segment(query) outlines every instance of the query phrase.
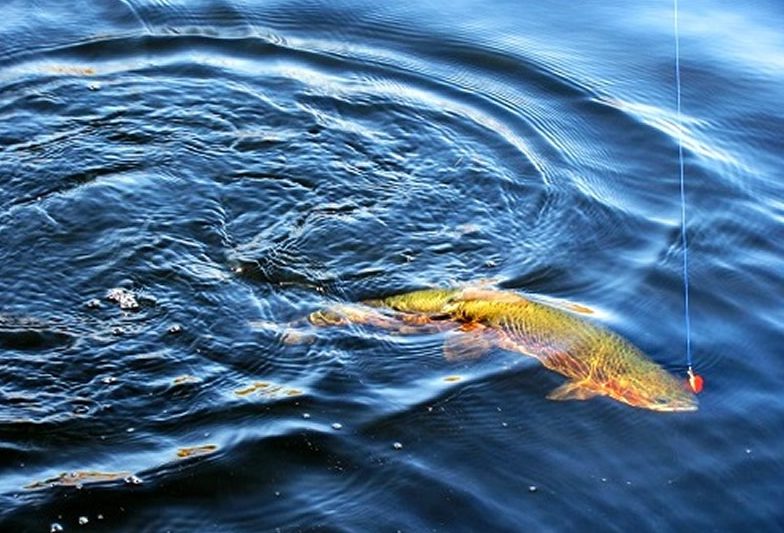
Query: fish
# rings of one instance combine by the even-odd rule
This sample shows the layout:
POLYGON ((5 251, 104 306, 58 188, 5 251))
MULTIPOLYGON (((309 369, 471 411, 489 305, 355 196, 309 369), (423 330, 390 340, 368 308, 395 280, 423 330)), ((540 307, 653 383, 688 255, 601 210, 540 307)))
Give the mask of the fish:
POLYGON ((577 311, 586 307, 556 304, 552 301, 523 296, 515 291, 470 286, 466 287, 425 289, 364 301, 359 304, 342 304, 312 313, 308 318, 310 323, 317 326, 364 324, 406 333, 422 331, 441 331, 446 335, 444 352, 448 359, 475 357, 495 347, 533 357, 548 369, 565 377, 567 381, 548 394, 549 400, 586 400, 599 396, 605 396, 630 406, 660 412, 697 411, 698 400, 681 382, 622 336, 583 316, 577 311))

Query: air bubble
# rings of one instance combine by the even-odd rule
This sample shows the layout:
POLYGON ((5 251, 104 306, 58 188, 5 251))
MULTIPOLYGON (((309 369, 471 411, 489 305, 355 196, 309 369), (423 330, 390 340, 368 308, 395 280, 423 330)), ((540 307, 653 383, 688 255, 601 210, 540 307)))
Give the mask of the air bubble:
POLYGON ((143 483, 143 480, 135 475, 130 475, 123 479, 126 484, 139 485, 143 483))
POLYGON ((111 301, 118 303, 121 309, 126 310, 135 310, 140 307, 135 295, 130 291, 120 288, 115 288, 108 291, 106 298, 111 301))
POLYGON ((89 413, 89 406, 81 404, 76 406, 72 409, 72 413, 76 415, 84 415, 88 413, 89 413))

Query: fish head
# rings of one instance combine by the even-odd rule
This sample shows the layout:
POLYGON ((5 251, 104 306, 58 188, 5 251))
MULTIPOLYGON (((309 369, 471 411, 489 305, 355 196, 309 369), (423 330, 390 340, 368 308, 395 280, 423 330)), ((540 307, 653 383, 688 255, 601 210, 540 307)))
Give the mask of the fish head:
POLYGON ((652 365, 643 371, 620 376, 604 387, 606 394, 612 398, 632 406, 660 412, 676 412, 695 411, 699 408, 696 396, 689 391, 686 385, 657 365, 652 365))

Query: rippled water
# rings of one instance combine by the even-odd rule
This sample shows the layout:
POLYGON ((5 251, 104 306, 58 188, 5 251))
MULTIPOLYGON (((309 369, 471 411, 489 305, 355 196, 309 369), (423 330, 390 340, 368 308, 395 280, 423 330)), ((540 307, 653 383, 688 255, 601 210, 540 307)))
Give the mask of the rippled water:
POLYGON ((684 373, 681 266, 671 4, 664 2, 440 2, 428 3, 183 1, 17 2, 4 5, 0 44, 0 523, 8 531, 91 528, 134 531, 387 530, 708 530, 784 528, 784 443, 782 273, 784 269, 784 186, 781 181, 784 12, 778 2, 693 1, 681 6, 683 99, 695 360, 707 383, 698 413, 665 415, 632 409, 607 399, 563 403, 544 399, 563 379, 520 356, 497 350, 478 362, 444 361, 440 335, 405 336, 358 326, 317 331, 311 339, 291 339, 284 324, 335 301, 351 301, 423 287, 491 279, 505 287, 566 299, 597 309, 601 322, 621 333, 674 373, 684 373))

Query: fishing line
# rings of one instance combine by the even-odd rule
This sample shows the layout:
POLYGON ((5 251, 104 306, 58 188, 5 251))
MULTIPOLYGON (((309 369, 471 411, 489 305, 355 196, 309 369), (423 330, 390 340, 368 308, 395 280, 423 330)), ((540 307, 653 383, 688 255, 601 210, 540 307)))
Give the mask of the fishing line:
POLYGON ((676 97, 676 117, 678 136, 679 171, 680 185, 681 217, 681 237, 683 249, 683 271, 684 305, 686 347, 686 357, 688 369, 689 384, 694 392, 700 392, 702 388, 702 378, 693 372, 692 363, 691 333, 689 299, 688 252, 688 247, 686 225, 686 206, 685 179, 683 149, 683 128, 681 114, 681 92, 680 57, 678 7, 678 0, 673 0, 674 4, 675 67, 676 97))

